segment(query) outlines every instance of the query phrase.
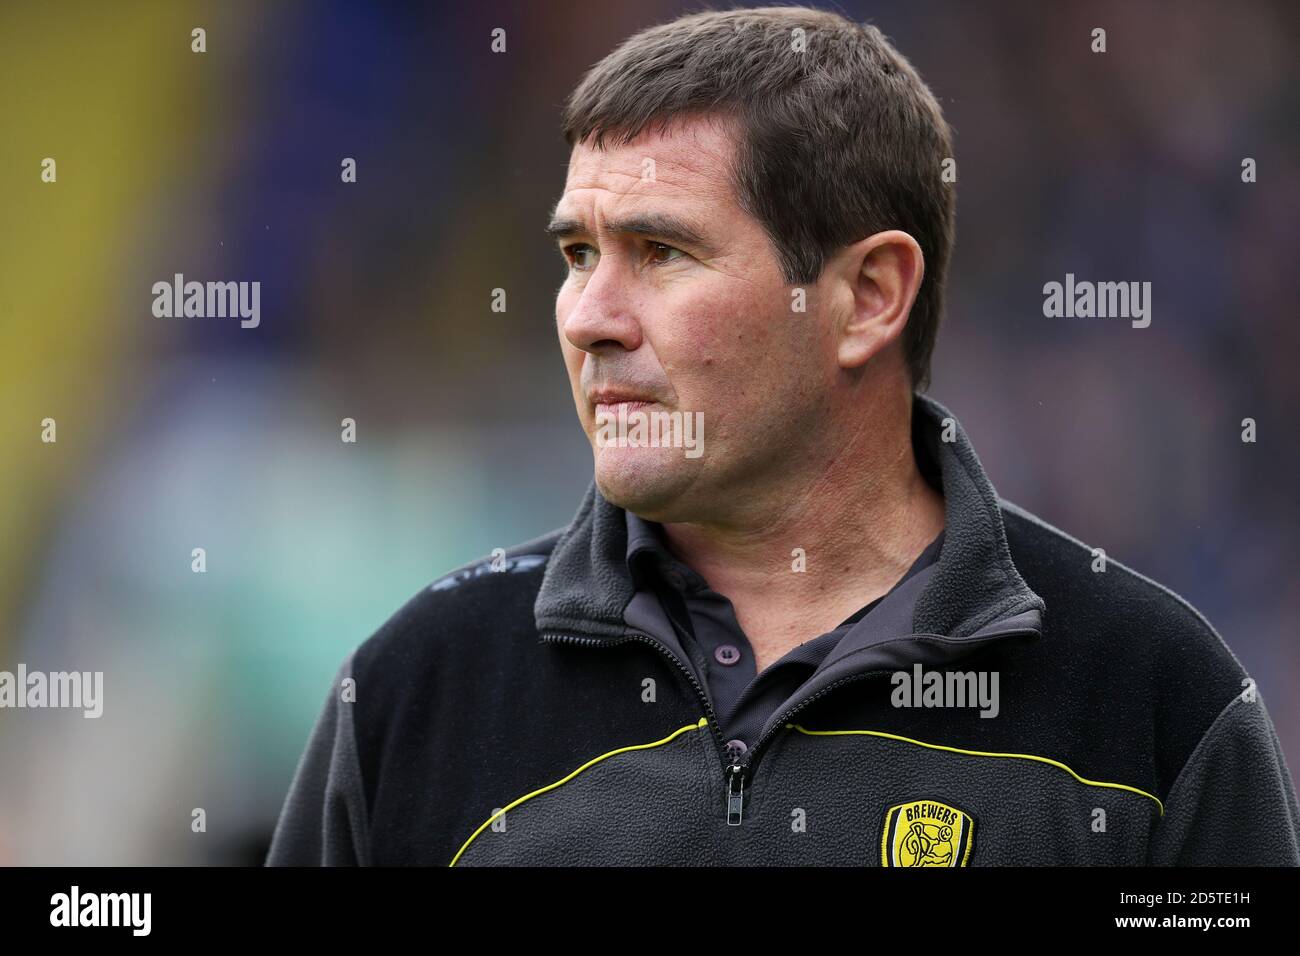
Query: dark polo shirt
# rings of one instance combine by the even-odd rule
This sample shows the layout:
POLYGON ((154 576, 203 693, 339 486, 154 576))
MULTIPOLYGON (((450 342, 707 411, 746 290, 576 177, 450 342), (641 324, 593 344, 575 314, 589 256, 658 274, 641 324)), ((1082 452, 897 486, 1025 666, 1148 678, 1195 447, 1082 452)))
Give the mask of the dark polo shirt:
POLYGON ((888 593, 865 605, 832 630, 798 645, 758 674, 753 649, 738 622, 730 599, 712 590, 704 578, 673 555, 665 543, 661 526, 625 511, 627 528, 627 565, 637 590, 655 592, 719 718, 729 747, 741 753, 754 744, 768 719, 779 710, 817 669, 851 629, 910 578, 938 560, 945 534, 941 531, 888 593))

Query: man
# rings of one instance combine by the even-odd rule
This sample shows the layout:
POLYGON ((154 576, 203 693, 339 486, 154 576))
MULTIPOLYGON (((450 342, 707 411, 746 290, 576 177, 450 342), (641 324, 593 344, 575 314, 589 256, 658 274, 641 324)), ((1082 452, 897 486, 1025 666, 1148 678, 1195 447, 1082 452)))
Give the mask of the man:
POLYGON ((956 418, 923 393, 942 309, 945 269, 953 239, 954 188, 941 176, 951 136, 930 90, 878 31, 814 9, 773 8, 696 14, 637 34, 591 70, 568 101, 563 124, 573 153, 550 227, 570 270, 556 300, 557 330, 579 418, 593 446, 594 480, 570 526, 434 581, 345 660, 298 769, 269 853, 270 864, 811 864, 913 866, 1300 863, 1300 809, 1269 715, 1241 667, 1210 625, 1180 597, 1091 549, 996 496, 956 418))

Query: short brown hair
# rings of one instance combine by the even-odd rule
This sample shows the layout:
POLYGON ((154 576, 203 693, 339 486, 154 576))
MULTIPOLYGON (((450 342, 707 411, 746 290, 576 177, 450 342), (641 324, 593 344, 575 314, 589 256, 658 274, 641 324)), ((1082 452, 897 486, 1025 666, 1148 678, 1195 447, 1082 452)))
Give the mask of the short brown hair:
POLYGON ((740 205, 760 222, 772 242, 788 285, 814 282, 835 250, 879 231, 898 228, 915 237, 925 258, 925 273, 904 334, 904 349, 914 388, 924 390, 943 308, 944 277, 954 237, 955 188, 940 178, 944 161, 952 156, 951 134, 938 103, 916 71, 874 26, 855 23, 837 14, 805 7, 767 7, 694 13, 634 34, 590 69, 568 99, 563 116, 563 133, 570 147, 592 136, 599 149, 607 136, 620 145, 631 141, 653 122, 662 129, 684 115, 721 113, 739 117, 741 133, 733 179, 740 205), (801 52, 793 44, 801 27, 806 48, 801 52))

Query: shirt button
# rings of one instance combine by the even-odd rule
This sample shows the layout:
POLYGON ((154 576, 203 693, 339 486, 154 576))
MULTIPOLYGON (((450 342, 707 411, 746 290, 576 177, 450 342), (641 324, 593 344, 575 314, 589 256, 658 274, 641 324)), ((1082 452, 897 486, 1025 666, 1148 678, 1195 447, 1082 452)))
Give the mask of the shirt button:
POLYGON ((725 746, 729 753, 733 756, 738 756, 746 752, 747 748, 747 744, 742 740, 738 739, 734 739, 727 742, 725 746))
POLYGON ((723 644, 716 648, 714 655, 716 660, 721 664, 729 666, 736 664, 741 658, 741 654, 738 648, 730 644, 723 644))

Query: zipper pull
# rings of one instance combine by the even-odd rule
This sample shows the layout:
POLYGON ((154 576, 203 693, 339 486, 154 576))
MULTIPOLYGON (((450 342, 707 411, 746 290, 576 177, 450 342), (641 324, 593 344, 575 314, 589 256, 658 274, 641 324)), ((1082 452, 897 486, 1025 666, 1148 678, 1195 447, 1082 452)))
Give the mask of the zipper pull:
POLYGON ((728 767, 727 823, 732 826, 741 825, 742 819, 745 769, 738 763, 734 763, 728 767))

